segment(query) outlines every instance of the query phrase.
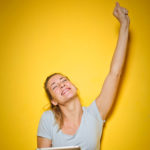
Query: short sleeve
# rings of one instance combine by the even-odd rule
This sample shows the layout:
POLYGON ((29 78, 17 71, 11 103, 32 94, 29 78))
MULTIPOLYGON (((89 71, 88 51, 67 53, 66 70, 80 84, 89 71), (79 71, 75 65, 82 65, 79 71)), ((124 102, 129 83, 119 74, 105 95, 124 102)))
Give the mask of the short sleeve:
POLYGON ((37 136, 39 136, 47 138, 51 140, 52 138, 52 115, 50 111, 45 111, 47 112, 44 112, 40 119, 38 127, 37 136))
POLYGON ((105 123, 106 121, 107 120, 103 120, 98 109, 97 104, 96 106, 96 101, 95 100, 91 103, 90 107, 89 105, 87 109, 89 112, 90 113, 97 118, 100 122, 105 123))

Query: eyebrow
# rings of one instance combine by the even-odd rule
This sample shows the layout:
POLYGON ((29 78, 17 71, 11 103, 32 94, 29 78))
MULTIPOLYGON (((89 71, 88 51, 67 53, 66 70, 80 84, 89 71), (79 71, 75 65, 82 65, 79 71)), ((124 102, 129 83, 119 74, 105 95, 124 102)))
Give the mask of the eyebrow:
MULTIPOLYGON (((56 83, 54 82, 51 84, 51 86, 56 83)), ((61 77, 60 80, 64 78, 66 77, 61 77)))

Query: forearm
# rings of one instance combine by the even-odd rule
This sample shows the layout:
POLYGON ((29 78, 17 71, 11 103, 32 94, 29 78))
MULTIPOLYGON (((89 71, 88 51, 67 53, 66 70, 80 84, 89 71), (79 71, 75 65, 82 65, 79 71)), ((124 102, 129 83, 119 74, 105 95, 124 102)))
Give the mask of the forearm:
POLYGON ((115 51, 113 55, 113 56, 110 67, 110 72, 113 73, 121 75, 120 74, 122 73, 123 67, 125 61, 127 50, 128 39, 129 29, 129 25, 127 24, 121 24, 120 27, 119 35, 115 51))

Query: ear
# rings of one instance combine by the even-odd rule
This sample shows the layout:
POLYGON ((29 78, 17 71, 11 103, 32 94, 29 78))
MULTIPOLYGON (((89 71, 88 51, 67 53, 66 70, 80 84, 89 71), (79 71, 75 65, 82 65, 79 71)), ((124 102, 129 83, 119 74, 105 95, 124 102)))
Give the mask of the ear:
POLYGON ((52 98, 51 103, 56 106, 57 104, 58 106, 58 102, 54 99, 53 100, 52 98))

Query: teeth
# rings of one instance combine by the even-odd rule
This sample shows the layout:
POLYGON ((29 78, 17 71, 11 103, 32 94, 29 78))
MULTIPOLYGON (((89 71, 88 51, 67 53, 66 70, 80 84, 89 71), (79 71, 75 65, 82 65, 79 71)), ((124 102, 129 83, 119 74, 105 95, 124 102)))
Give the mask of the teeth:
POLYGON ((62 94, 63 95, 69 90, 71 89, 68 88, 64 90, 62 94))

